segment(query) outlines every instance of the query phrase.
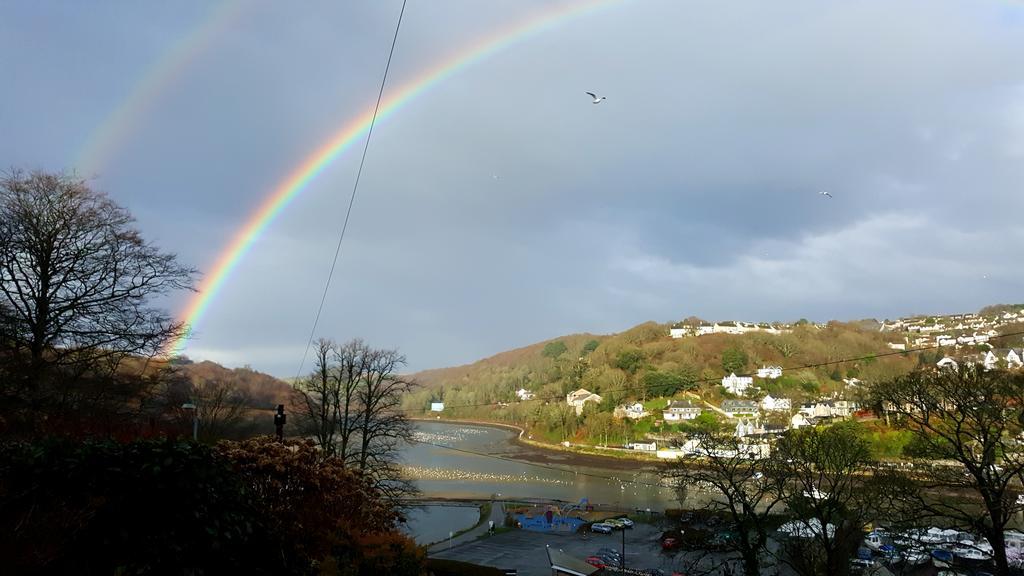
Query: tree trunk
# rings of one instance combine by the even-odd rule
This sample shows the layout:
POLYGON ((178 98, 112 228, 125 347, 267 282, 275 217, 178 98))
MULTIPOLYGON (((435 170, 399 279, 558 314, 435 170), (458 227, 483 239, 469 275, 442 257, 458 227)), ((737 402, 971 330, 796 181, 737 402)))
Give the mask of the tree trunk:
POLYGON ((761 573, 759 559, 759 549, 751 544, 749 535, 742 526, 739 535, 740 540, 743 569, 746 576, 759 576, 761 573))
POLYGON ((986 536, 993 549, 993 559, 995 563, 995 573, 1000 576, 1009 576, 1009 570, 1008 561, 1006 553, 1005 542, 1005 538, 1002 529, 992 528, 986 536))

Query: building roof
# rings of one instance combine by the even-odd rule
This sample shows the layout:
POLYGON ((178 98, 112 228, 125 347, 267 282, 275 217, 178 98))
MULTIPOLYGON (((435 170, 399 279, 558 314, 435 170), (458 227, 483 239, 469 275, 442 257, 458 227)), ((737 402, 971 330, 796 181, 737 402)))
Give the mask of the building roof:
POLYGON ((667 408, 668 410, 675 409, 700 409, 700 407, 695 405, 689 400, 682 401, 672 401, 668 404, 667 408))
POLYGON ((724 400, 721 405, 721 408, 725 410, 732 409, 740 409, 742 408, 755 409, 759 406, 757 402, 748 400, 733 400, 724 400))

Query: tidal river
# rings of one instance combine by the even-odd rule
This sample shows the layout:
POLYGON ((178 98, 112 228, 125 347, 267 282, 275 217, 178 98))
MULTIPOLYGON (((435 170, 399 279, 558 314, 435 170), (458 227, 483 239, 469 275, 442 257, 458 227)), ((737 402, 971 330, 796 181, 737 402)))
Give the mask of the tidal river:
POLYGON ((514 442, 518 433, 510 429, 472 425, 437 422, 416 422, 416 439, 422 441, 467 451, 461 452, 415 442, 402 451, 403 464, 425 497, 452 498, 488 498, 499 493, 502 500, 537 498, 576 502, 586 497, 591 503, 613 505, 628 509, 649 509, 662 511, 667 507, 677 507, 678 503, 672 490, 657 486, 662 481, 657 474, 639 464, 632 466, 619 465, 619 469, 596 467, 590 460, 587 466, 578 465, 579 460, 573 455, 534 449, 514 442))

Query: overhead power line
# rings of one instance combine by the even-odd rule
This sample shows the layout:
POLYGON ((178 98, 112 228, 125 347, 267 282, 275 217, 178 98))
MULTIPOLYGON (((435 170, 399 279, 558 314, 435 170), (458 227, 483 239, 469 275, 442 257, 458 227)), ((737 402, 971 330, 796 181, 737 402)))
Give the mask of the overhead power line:
POLYGON ((372 117, 368 130, 346 212, 337 242, 329 272, 309 335, 296 376, 296 383, 302 375, 304 364, 313 341, 338 261, 342 245, 349 223, 360 182, 368 150, 388 76, 406 6, 407 0, 403 0, 401 9, 397 21, 384 72, 381 81, 372 117))

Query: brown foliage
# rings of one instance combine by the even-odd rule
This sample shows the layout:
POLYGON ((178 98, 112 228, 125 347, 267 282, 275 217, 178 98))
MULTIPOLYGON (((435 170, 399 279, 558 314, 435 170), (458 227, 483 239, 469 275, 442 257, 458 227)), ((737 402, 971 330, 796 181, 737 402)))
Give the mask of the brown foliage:
MULTIPOLYGON (((367 555, 374 557, 384 554, 380 549, 364 549, 364 544, 379 548, 380 542, 389 541, 388 548, 403 554, 415 553, 414 547, 395 532, 395 525, 403 519, 389 504, 370 479, 357 471, 345 467, 339 459, 323 457, 312 440, 293 440, 283 443, 273 442, 265 437, 239 442, 223 442, 218 445, 218 453, 230 462, 244 486, 264 514, 268 529, 294 548, 281 551, 299 562, 303 557, 323 561, 332 557, 338 566, 351 565, 367 555)), ((391 559, 396 563, 409 560, 404 557, 391 559)))

